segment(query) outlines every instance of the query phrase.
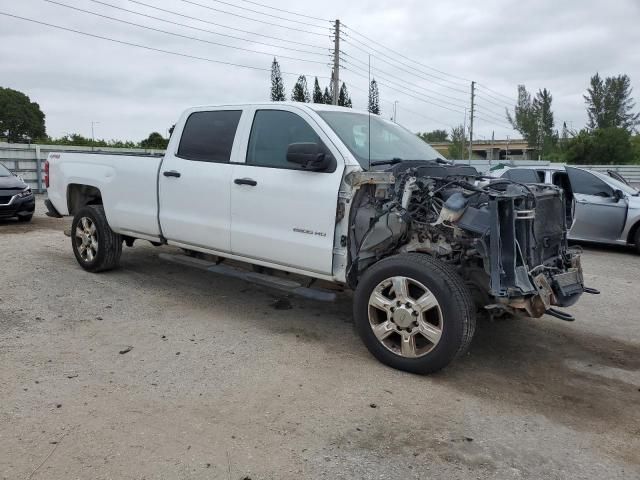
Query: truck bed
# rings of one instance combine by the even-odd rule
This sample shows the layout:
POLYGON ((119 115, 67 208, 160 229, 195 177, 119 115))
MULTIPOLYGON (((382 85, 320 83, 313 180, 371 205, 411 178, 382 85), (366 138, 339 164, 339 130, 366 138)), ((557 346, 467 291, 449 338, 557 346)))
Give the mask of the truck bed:
POLYGON ((154 154, 126 154, 91 152, 76 153, 62 152, 49 154, 49 180, 48 197, 61 215, 69 214, 70 203, 73 199, 74 188, 78 185, 92 186, 100 191, 109 225, 117 233, 139 236, 143 238, 158 238, 160 234, 158 223, 157 183, 158 170, 162 161, 162 156, 154 154))

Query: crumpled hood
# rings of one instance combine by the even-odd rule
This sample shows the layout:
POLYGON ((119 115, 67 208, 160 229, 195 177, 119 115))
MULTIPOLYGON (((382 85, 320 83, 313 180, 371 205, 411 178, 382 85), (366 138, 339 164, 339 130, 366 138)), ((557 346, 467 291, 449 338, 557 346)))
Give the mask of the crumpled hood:
POLYGON ((10 176, 8 177, 0 177, 0 190, 21 190, 27 187, 25 183, 16 176, 10 176))

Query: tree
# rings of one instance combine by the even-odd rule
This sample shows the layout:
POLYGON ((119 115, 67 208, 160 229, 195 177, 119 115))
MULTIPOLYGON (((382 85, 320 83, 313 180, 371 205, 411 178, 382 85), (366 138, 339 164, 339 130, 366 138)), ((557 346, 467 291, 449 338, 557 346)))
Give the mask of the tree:
POLYGON ((439 130, 437 129, 430 132, 418 133, 417 135, 423 140, 428 143, 439 142, 448 142, 449 133, 445 130, 439 130))
POLYGON ((588 117, 588 126, 591 130, 614 127, 625 129, 629 132, 633 132, 640 123, 640 113, 633 113, 635 103, 632 98, 632 91, 631 82, 628 75, 620 75, 613 77, 608 77, 603 81, 597 72, 590 80, 590 85, 584 98, 586 105, 588 117))
POLYGON ((464 147, 466 140, 465 130, 462 124, 458 126, 451 129, 451 144, 448 149, 449 157, 451 159, 463 159, 465 155, 464 147))
POLYGON ((341 106, 345 107, 352 108, 352 103, 346 84, 343 82, 340 89, 339 94, 338 101, 338 105, 341 106))
POLYGON ((283 80, 281 74, 280 67, 275 57, 274 57, 271 68, 271 101, 285 101, 285 89, 283 80))
POLYGON ((375 79, 372 79, 369 87, 368 110, 370 112, 378 115, 380 114, 379 97, 379 92, 377 83, 375 79))
POLYGON ((291 99, 293 101, 307 103, 309 103, 311 100, 307 85, 306 77, 304 75, 300 75, 293 88, 291 99))
POLYGON ((29 97, 23 93, 13 89, 0 87, 0 137, 4 137, 10 142, 23 142, 46 137, 45 120, 45 116, 37 103, 31 101, 29 97))
POLYGON ((635 158, 636 153, 632 144, 630 133, 623 128, 610 127, 593 130, 583 130, 573 138, 569 139, 565 154, 565 159, 567 163, 576 164, 624 164, 633 163, 635 158))
POLYGON ((541 154, 546 156, 554 150, 557 144, 557 134, 554 128, 555 126, 554 115, 552 111, 552 95, 545 87, 537 93, 533 101, 533 109, 538 125, 538 143, 537 141, 538 150, 541 154))
POLYGON ((319 84, 318 78, 316 77, 314 82, 313 99, 313 103, 318 103, 320 104, 325 103, 323 94, 319 84))
POLYGON ((547 155, 554 149, 557 143, 557 135, 554 129, 554 116, 552 110, 552 95, 546 88, 538 91, 533 99, 524 85, 518 85, 518 96, 513 115, 507 108, 506 116, 509 123, 520 133, 530 146, 534 146, 539 153, 547 155))
POLYGON ((640 164, 640 135, 634 135, 631 139, 632 148, 634 153, 634 162, 632 163, 640 164))
POLYGON ((325 87, 323 98, 325 104, 332 104, 332 96, 330 92, 328 87, 325 87))
POLYGON ((160 133, 156 132, 152 132, 147 139, 142 140, 139 144, 141 148, 150 149, 166 149, 168 144, 169 140, 164 138, 160 133))

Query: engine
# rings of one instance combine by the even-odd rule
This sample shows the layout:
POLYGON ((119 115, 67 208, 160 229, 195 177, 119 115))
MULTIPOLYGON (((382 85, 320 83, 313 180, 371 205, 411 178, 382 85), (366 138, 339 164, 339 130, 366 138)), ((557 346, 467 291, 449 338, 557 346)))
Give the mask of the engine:
POLYGON ((552 306, 568 306, 575 303, 584 290, 579 253, 568 248, 567 232, 572 220, 561 189, 554 186, 538 184, 521 184, 508 180, 494 180, 479 176, 473 168, 422 162, 402 162, 384 171, 354 173, 349 180, 357 189, 351 210, 349 244, 349 281, 355 283, 360 273, 380 259, 396 253, 423 252, 441 259, 455 267, 470 287, 478 306, 495 314, 523 312, 534 317, 553 312, 552 306))

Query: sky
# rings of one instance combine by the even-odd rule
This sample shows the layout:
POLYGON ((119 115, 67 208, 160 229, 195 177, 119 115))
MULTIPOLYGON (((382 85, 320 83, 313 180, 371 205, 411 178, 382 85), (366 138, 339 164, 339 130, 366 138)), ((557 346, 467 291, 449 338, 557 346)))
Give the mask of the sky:
POLYGON ((356 108, 366 109, 369 69, 379 84, 382 115, 390 119, 395 105, 398 122, 415 132, 451 128, 469 120, 471 80, 477 82, 474 133, 476 139, 520 138, 505 121, 505 107, 514 107, 517 85, 524 84, 532 93, 545 87, 551 91, 557 129, 564 123, 578 131, 586 122, 583 95, 594 72, 605 76, 626 73, 631 77, 636 102, 640 103, 640 0, 458 0, 454 2, 439 0, 364 0, 311 2, 282 0, 71 0, 0 0, 0 12, 128 43, 124 45, 0 14, 0 86, 22 91, 39 104, 46 116, 47 133, 55 138, 72 132, 90 136, 93 121, 96 138, 140 141, 154 130, 163 134, 189 106, 268 101, 270 92, 270 68, 273 57, 278 57, 288 96, 298 75, 306 75, 310 88, 317 75, 323 90, 331 73, 332 21, 341 19, 341 81, 345 81, 356 108), (69 8, 64 5, 110 17, 106 18, 69 8))

